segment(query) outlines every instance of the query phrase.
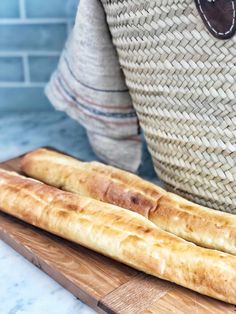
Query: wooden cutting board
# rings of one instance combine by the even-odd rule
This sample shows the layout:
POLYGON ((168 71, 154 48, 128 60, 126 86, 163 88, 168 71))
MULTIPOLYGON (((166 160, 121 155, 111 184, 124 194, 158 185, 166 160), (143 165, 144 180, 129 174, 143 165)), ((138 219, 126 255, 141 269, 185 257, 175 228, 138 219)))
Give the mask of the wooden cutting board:
MULTIPOLYGON (((214 314, 223 313, 236 313, 236 307, 201 295, 171 283, 149 276, 96 253, 80 246, 50 234, 5 214, 0 213, 0 238, 67 289, 81 300, 89 305, 99 313, 143 314, 160 313, 172 313, 176 314, 181 313, 191 314, 198 313, 210 313, 214 314)), ((0 164, 0 167, 8 170, 14 170, 19 172, 19 167, 20 157, 0 164)))

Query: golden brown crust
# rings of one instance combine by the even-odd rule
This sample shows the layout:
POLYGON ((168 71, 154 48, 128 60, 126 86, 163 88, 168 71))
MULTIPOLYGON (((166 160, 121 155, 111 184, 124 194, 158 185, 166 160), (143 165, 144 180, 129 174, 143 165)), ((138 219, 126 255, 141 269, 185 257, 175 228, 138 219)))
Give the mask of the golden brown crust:
POLYGON ((123 207, 139 213, 148 218, 158 226, 165 230, 185 239, 205 247, 221 250, 232 254, 236 254, 236 215, 223 213, 206 208, 190 202, 174 194, 169 193, 157 186, 125 171, 96 162, 81 162, 73 158, 45 149, 39 149, 25 156, 22 162, 22 168, 25 173, 42 181, 62 189, 123 207))
POLYGON ((40 149, 28 154, 22 159, 21 168, 25 173, 42 181, 62 189, 68 191, 87 196, 109 203, 118 205, 125 208, 138 212, 147 218, 150 212, 156 208, 158 199, 164 191, 160 188, 155 190, 151 187, 145 181, 141 182, 137 181, 138 177, 122 170, 96 162, 81 162, 71 157, 45 149, 40 149))
POLYGON ((202 293, 230 303, 236 304, 236 257, 228 254, 199 247, 162 230, 157 227, 145 218, 138 214, 116 206, 104 203, 85 197, 59 190, 41 183, 0 169, 0 204, 3 211, 41 228, 94 250, 111 257, 135 268, 163 279, 168 280, 202 293))

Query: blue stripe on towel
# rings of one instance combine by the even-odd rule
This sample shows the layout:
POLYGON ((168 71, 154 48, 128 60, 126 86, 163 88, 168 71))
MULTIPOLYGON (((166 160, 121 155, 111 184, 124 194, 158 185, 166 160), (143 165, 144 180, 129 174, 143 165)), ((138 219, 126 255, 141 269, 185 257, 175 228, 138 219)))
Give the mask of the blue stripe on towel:
POLYGON ((58 81, 58 82, 60 85, 60 86, 66 95, 73 100, 76 104, 77 105, 83 109, 89 112, 99 116, 109 117, 118 119, 137 118, 135 111, 123 113, 111 112, 103 112, 93 108, 90 107, 92 106, 87 106, 78 101, 75 96, 70 93, 65 85, 62 81, 62 79, 58 76, 57 75, 58 81))
POLYGON ((119 93, 128 92, 128 89, 120 90, 108 90, 100 89, 93 87, 89 86, 86 84, 82 82, 76 77, 71 68, 69 62, 65 56, 64 54, 63 57, 63 58, 66 64, 69 71, 72 76, 78 83, 87 88, 91 89, 95 91, 111 93, 119 93))

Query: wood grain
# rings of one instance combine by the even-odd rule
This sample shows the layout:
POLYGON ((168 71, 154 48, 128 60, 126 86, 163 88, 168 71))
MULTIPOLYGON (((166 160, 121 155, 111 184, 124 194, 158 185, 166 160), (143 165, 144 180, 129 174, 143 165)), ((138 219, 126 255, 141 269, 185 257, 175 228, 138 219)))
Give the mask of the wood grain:
POLYGON ((106 296, 99 302, 99 306, 105 311, 109 313, 132 314, 140 313, 147 309, 151 305, 149 304, 157 303, 159 299, 163 297, 167 292, 173 288, 173 284, 157 279, 157 278, 140 273, 140 274, 136 276, 106 296), (142 300, 142 302, 137 302, 137 300, 142 300))
POLYGON ((157 301, 159 302, 154 302, 150 307, 145 310, 142 314, 152 314, 157 313, 168 314, 173 313, 178 314, 182 313, 201 314, 207 313, 210 314, 218 314, 223 313, 228 314, 236 312, 236 307, 232 305, 221 302, 205 296, 203 296, 190 290, 177 286, 176 287, 167 292, 164 296, 157 301))
MULTIPOLYGON (((3 213, 0 213, 0 237, 17 251, 71 292, 77 297, 100 313, 141 314, 152 314, 156 313, 161 314, 171 313, 202 314, 202 313, 227 314, 236 313, 236 307, 201 295, 173 284, 144 274, 103 256, 92 251, 36 228, 3 213)), ((0 164, 0 168, 19 172, 19 167, 20 157, 2 164, 0 164)))
POLYGON ((157 313, 170 314, 174 313, 177 314, 184 313, 195 314, 205 313, 214 314, 225 313, 227 314, 236 312, 236 307, 232 305, 221 302, 176 285, 144 274, 139 274, 106 296, 99 302, 99 306, 107 313, 132 314, 140 313, 141 314, 152 314, 157 313), (137 300, 141 300, 141 302, 137 302, 137 300))

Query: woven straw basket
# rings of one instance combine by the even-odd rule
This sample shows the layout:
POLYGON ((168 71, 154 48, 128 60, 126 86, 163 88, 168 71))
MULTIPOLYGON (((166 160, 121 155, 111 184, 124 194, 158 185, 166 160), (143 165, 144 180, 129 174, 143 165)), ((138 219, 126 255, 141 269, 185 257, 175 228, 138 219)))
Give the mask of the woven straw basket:
POLYGON ((107 20, 132 99, 147 140, 157 173, 166 184, 168 188, 192 200, 207 206, 227 212, 236 213, 236 42, 235 37, 228 40, 220 40, 212 36, 205 27, 198 13, 193 0, 102 0, 107 16, 107 20))

